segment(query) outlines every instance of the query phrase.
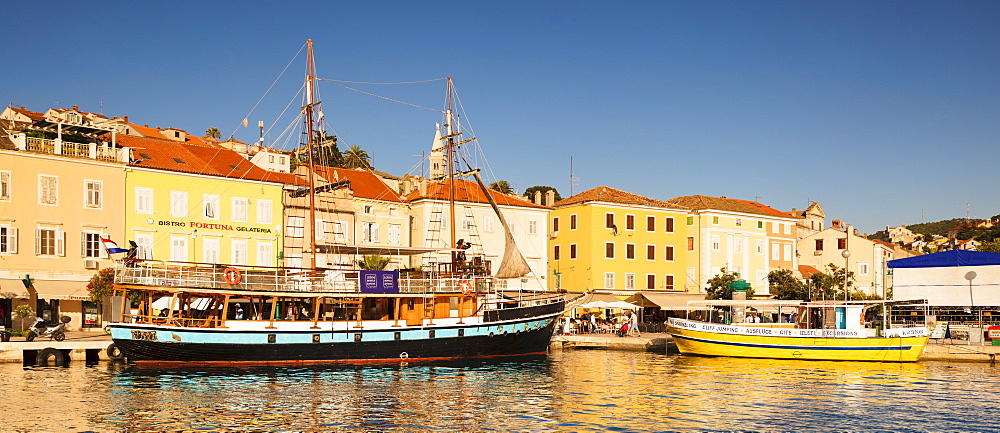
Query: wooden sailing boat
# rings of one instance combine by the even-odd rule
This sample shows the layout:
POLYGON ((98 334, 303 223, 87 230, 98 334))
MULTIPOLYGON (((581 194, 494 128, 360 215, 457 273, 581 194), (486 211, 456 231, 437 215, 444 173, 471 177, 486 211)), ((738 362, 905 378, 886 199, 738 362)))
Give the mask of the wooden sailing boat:
MULTIPOLYGON (((498 275, 490 276, 487 268, 459 267, 458 250, 448 248, 452 259, 451 268, 407 272, 358 270, 345 282, 343 270, 317 268, 315 259, 320 246, 311 230, 309 268, 277 268, 139 260, 119 261, 115 280, 118 299, 134 298, 139 302, 135 311, 125 308, 110 326, 115 347, 129 360, 140 363, 287 363, 358 362, 490 357, 544 353, 565 303, 559 294, 505 290, 496 283, 497 279, 523 276, 529 269, 512 244, 508 244, 498 275), (170 300, 163 314, 158 314, 152 303, 162 299, 170 300)), ((304 108, 309 154, 308 186, 310 219, 316 219, 314 198, 316 186, 312 155, 315 98, 312 42, 308 41, 307 103, 304 108)), ((459 133, 451 121, 446 138, 448 157, 451 162, 459 133)), ((402 254, 427 254, 429 249, 399 249, 402 254)), ((496 203, 492 203, 504 228, 508 228, 496 203)), ((454 188, 454 175, 449 171, 448 183, 454 188)), ((362 247, 345 247, 344 251, 361 251, 362 247)))

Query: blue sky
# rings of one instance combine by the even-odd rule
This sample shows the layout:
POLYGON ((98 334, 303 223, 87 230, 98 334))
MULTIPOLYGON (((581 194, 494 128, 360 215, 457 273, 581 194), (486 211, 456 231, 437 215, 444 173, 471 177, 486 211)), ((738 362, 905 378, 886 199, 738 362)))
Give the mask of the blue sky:
MULTIPOLYGON (((305 66, 301 54, 250 117, 250 129, 239 125, 308 38, 314 40, 318 75, 325 79, 365 82, 412 82, 452 76, 471 125, 482 146, 493 179, 505 179, 521 191, 533 185, 553 185, 564 196, 603 184, 659 199, 698 194, 757 200, 780 210, 806 207, 810 200, 819 201, 831 219, 842 219, 868 233, 891 226, 965 216, 967 203, 974 218, 1000 214, 997 162, 1000 158, 1000 3, 993 1, 926 2, 922 1, 819 1, 577 2, 564 1, 204 2, 55 2, 41 8, 29 2, 6 2, 0 51, 6 67, 0 68, 0 100, 41 112, 58 104, 156 126, 180 128, 199 135, 212 126, 247 142, 256 140, 258 119, 273 126, 267 138, 274 141, 292 119, 278 114, 294 101, 305 66), (569 185, 571 155, 576 185, 569 185)), ((325 84, 320 88, 326 119, 346 145, 357 144, 374 155, 376 168, 399 175, 409 172, 429 148, 439 114, 325 84)), ((434 109, 443 106, 444 81, 402 85, 347 84, 355 88, 434 109)))

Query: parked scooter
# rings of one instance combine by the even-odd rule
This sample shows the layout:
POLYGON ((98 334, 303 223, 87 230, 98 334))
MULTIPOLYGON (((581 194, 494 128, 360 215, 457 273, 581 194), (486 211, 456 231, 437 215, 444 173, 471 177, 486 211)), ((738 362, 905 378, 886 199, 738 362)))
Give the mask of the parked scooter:
POLYGON ((39 337, 47 337, 56 341, 63 341, 66 337, 65 332, 66 324, 71 321, 71 318, 67 316, 63 316, 57 326, 49 329, 42 318, 36 316, 36 320, 29 330, 25 337, 26 341, 30 342, 39 337))
POLYGON ((9 342, 12 334, 8 331, 7 331, 5 326, 0 325, 0 342, 9 342))

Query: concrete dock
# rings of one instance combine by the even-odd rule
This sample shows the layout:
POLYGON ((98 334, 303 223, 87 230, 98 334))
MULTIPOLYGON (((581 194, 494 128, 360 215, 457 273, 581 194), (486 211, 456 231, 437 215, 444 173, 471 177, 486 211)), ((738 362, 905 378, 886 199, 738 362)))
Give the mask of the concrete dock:
POLYGON ((66 340, 59 342, 44 337, 31 342, 24 341, 24 337, 14 337, 8 342, 0 342, 0 362, 14 362, 26 365, 34 365, 40 352, 49 348, 55 349, 61 353, 63 358, 63 364, 73 361, 82 361, 93 362, 110 360, 106 350, 112 342, 110 335, 100 332, 68 332, 66 340))

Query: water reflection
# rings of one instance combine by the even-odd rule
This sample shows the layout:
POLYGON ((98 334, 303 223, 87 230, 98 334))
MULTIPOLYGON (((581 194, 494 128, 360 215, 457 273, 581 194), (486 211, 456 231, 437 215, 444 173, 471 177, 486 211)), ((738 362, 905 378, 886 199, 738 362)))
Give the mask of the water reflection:
POLYGON ((88 367, 78 363, 68 368, 29 368, 0 364, 0 378, 5 387, 5 398, 0 400, 5 428, 17 431, 165 431, 188 430, 229 431, 441 431, 589 431, 754 430, 1000 430, 1000 416, 983 409, 996 393, 997 369, 986 364, 885 364, 830 362, 749 360, 668 356, 646 353, 577 350, 553 352, 550 356, 478 362, 393 365, 230 368, 180 370, 150 369, 106 363, 88 367))

